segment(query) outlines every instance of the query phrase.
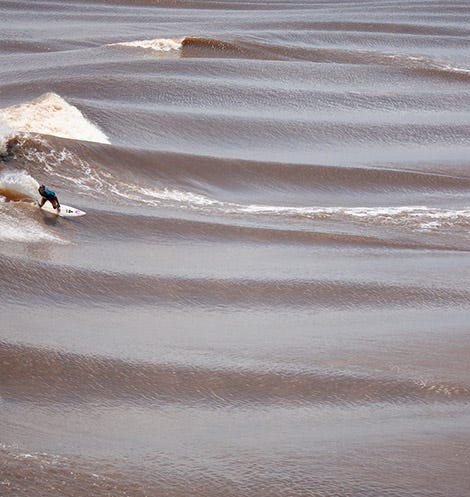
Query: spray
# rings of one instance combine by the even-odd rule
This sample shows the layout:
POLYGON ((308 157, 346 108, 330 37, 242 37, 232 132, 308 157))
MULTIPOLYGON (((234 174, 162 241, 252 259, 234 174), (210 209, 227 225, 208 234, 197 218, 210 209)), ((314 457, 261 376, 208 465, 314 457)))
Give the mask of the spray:
POLYGON ((37 196, 37 190, 39 186, 38 182, 24 170, 7 170, 0 173, 0 195, 4 197, 7 200, 11 200, 15 201, 22 200, 33 201, 37 196))

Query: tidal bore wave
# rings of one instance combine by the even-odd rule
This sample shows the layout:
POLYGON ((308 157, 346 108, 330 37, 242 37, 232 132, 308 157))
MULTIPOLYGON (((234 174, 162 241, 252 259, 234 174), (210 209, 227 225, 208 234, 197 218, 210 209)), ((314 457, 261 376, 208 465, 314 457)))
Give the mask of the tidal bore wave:
POLYGON ((51 297, 62 304, 80 302, 95 305, 111 304, 120 306, 142 304, 186 306, 258 307, 317 308, 352 308, 411 307, 425 307, 467 306, 470 302, 469 291, 444 288, 386 285, 356 282, 336 281, 294 281, 275 279, 271 281, 251 280, 196 279, 140 276, 81 270, 71 267, 32 262, 19 259, 3 257, 0 264, 3 298, 7 301, 20 301, 26 298, 36 302, 47 302, 51 297), (44 288, 42 283, 45 279, 49 284, 44 288))
POLYGON ((235 405, 252 405, 277 403, 298 405, 311 403, 360 404, 372 402, 401 403, 410 401, 423 403, 440 402, 468 402, 470 398, 470 389, 464 386, 441 383, 428 383, 418 380, 399 380, 392 378, 376 378, 337 372, 300 373, 251 371, 207 370, 168 364, 159 364, 132 363, 100 357, 88 357, 44 349, 0 343, 0 370, 3 379, 1 390, 3 396, 17 401, 40 402, 91 402, 96 399, 102 401, 119 399, 134 402, 189 403, 208 404, 220 407, 235 405))
POLYGON ((0 29, 0 495, 16 497, 152 497, 333 497, 461 497, 468 494, 470 376, 468 366, 470 199, 469 149, 470 119, 470 18, 465 1, 406 2, 207 0, 130 0, 71 2, 9 0, 1 4, 0 29), (40 183, 55 191, 61 203, 83 209, 87 215, 69 220, 38 208, 40 183))
MULTIPOLYGON (((184 58, 225 58, 273 60, 299 60, 317 63, 326 63, 360 65, 376 65, 393 66, 409 71, 413 71, 424 77, 435 77, 467 81, 470 77, 470 67, 460 67, 426 57, 364 50, 351 50, 336 48, 310 48, 269 45, 249 39, 231 41, 209 38, 188 36, 180 39, 166 39, 162 38, 115 43, 108 46, 135 48, 163 53, 173 52, 184 58)), ((325 25, 331 30, 337 30, 335 26, 325 25)), ((403 32, 411 30, 405 26, 403 32)), ((372 26, 362 24, 362 28, 372 26)), ((394 29, 389 26, 388 30, 394 29)))

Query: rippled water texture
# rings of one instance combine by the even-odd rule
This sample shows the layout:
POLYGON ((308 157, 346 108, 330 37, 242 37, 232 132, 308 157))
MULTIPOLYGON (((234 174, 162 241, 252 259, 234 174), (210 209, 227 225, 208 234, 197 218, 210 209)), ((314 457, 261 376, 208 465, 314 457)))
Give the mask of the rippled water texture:
POLYGON ((470 4, 465 1, 327 1, 284 0, 42 1, 12 0, 0 3, 0 493, 1 497, 162 497, 305 497, 464 497, 470 495, 470 255, 470 4), (42 182, 57 193, 61 202, 87 211, 84 217, 64 220, 34 206, 42 182))

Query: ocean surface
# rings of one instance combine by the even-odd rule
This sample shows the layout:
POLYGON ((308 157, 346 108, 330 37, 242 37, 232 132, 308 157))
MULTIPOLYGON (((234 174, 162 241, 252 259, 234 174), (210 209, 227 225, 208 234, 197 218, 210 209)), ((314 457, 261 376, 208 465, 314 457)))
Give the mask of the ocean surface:
POLYGON ((338 0, 118 0, 1 0, 0 5, 0 377, 0 496, 5 497, 468 497, 470 491, 470 1, 338 0), (61 203, 85 210, 88 215, 72 220, 39 211, 34 204, 41 183, 56 192, 61 203))

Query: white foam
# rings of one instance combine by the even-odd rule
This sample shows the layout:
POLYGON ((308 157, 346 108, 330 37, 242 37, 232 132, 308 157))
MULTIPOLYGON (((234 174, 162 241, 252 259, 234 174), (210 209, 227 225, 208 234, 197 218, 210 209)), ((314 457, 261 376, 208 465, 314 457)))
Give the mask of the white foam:
POLYGON ((11 130, 5 118, 1 115, 0 116, 0 139, 5 139, 11 134, 11 130))
POLYGON ((215 200, 213 200, 203 195, 193 193, 181 190, 164 188, 160 189, 140 188, 136 189, 140 194, 151 199, 165 200, 191 204, 200 206, 223 205, 223 204, 215 200))
POLYGON ((114 43, 106 46, 121 46, 128 47, 146 49, 150 49, 159 52, 165 52, 176 51, 181 49, 184 38, 178 39, 169 39, 157 38, 159 39, 144 40, 140 40, 128 42, 124 42, 114 43))
POLYGON ((359 221, 378 225, 405 226, 411 229, 427 231, 456 226, 470 227, 470 207, 456 210, 450 209, 435 208, 423 206, 375 207, 293 207, 258 205, 239 206, 232 204, 229 210, 242 213, 265 215, 278 215, 316 219, 323 219, 359 221))
POLYGON ((110 143, 108 137, 96 126, 87 120, 77 108, 66 102, 63 98, 56 94, 52 93, 48 93, 32 101, 14 106, 2 109, 0 113, 8 128, 17 132, 28 132, 53 135, 59 137, 103 143, 110 143))
POLYGON ((12 131, 9 126, 4 116, 0 112, 0 153, 4 153, 6 151, 6 147, 8 139, 12 136, 12 131))
POLYGON ((0 188, 7 189, 32 198, 38 197, 38 191, 39 183, 24 170, 7 170, 0 173, 0 188))

